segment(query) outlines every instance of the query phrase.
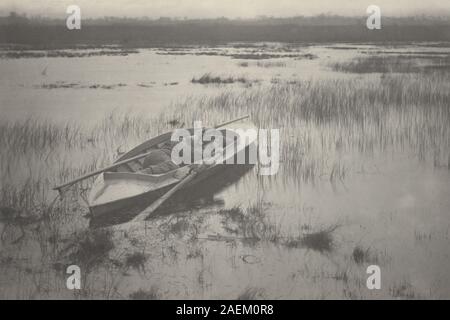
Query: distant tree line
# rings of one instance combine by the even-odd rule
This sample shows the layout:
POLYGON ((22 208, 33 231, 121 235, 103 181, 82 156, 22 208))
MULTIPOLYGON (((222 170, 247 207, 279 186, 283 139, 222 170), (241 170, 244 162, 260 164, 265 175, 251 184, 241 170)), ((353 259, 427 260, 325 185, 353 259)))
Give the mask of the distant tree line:
POLYGON ((330 15, 322 15, 310 17, 275 18, 271 17, 260 17, 256 19, 229 19, 223 18, 202 20, 163 18, 156 19, 142 18, 128 18, 106 17, 98 19, 82 19, 82 30, 68 30, 64 19, 51 19, 36 17, 28 17, 12 12, 8 17, 0 17, 0 42, 37 47, 63 47, 81 45, 97 45, 116 44, 131 47, 146 47, 181 44, 215 44, 228 42, 249 41, 310 42, 366 42, 429 41, 450 41, 450 19, 446 17, 433 17, 421 16, 396 18, 392 17, 382 18, 382 30, 367 30, 366 25, 366 17, 346 17, 330 15))

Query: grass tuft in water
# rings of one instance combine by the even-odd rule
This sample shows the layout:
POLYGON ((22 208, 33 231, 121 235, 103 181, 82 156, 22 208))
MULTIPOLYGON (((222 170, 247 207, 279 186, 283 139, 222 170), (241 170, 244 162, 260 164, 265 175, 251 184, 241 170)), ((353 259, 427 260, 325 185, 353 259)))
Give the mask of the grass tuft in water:
POLYGON ((135 252, 126 256, 124 265, 128 268, 132 268, 139 272, 141 272, 145 273, 145 264, 148 258, 143 252, 135 252))
POLYGON ((378 55, 376 56, 359 57, 347 62, 341 62, 332 64, 331 66, 333 70, 341 72, 362 73, 416 73, 431 72, 437 70, 447 72, 450 70, 450 56, 429 56, 397 55, 378 55))
POLYGON ((140 289, 130 294, 129 297, 132 300, 159 300, 160 298, 159 290, 155 287, 151 287, 150 290, 146 290, 140 289))
POLYGON ((395 298, 402 299, 416 299, 420 298, 418 294, 416 293, 412 284, 405 280, 402 281, 393 285, 389 288, 390 295, 395 298))
POLYGON ((213 76, 209 73, 207 73, 198 78, 194 78, 190 81, 193 83, 206 84, 225 84, 238 83, 242 83, 244 84, 249 82, 250 81, 243 77, 236 77, 238 78, 233 77, 229 77, 213 76))
POLYGON ((247 287, 238 297, 237 300, 253 300, 264 299, 264 290, 260 288, 251 287, 247 287))
POLYGON ((112 238, 112 231, 108 230, 95 230, 93 231, 89 231, 82 235, 81 239, 76 240, 75 244, 76 248, 69 256, 70 260, 75 263, 82 265, 88 269, 101 263, 107 260, 110 251, 115 248, 112 238))
POLYGON ((287 248, 304 248, 320 252, 321 253, 326 253, 331 252, 334 248, 334 240, 332 235, 333 231, 339 226, 334 226, 329 228, 322 230, 305 234, 295 238, 287 240, 284 244, 287 248))

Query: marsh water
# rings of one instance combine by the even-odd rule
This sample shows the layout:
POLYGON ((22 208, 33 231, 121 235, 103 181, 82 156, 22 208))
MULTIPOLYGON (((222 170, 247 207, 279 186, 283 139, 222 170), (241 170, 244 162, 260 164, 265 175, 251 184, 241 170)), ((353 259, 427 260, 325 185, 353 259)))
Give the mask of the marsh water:
MULTIPOLYGON (((257 292, 259 298, 450 298, 450 137, 448 112, 437 111, 436 115, 421 112, 427 105, 397 111, 385 110, 384 118, 376 120, 355 118, 354 122, 344 123, 339 115, 334 119, 309 119, 294 114, 296 108, 283 108, 284 104, 295 105, 301 94, 283 97, 276 94, 291 91, 293 86, 306 86, 305 92, 320 89, 323 82, 328 90, 344 91, 366 82, 369 89, 381 83, 386 75, 380 72, 357 73, 337 71, 331 66, 369 55, 415 55, 444 57, 450 53, 450 48, 425 43, 390 46, 362 44, 296 45, 258 43, 250 45, 234 44, 210 47, 152 48, 121 56, 51 57, 0 59, 0 93, 1 123, 5 126, 28 121, 51 123, 57 126, 78 125, 80 133, 89 132, 77 146, 58 145, 40 158, 35 150, 29 162, 26 151, 11 164, 2 163, 2 190, 23 184, 30 176, 41 181, 48 175, 48 184, 41 187, 45 202, 54 199, 50 184, 75 175, 77 167, 98 167, 114 159, 119 151, 125 151, 155 134, 173 127, 167 123, 133 134, 104 128, 121 122, 113 119, 115 114, 127 115, 152 124, 173 118, 177 124, 199 119, 211 125, 224 121, 223 115, 249 114, 259 126, 280 129, 281 137, 280 170, 273 176, 260 176, 257 167, 187 209, 182 207, 149 220, 145 225, 114 226, 114 248, 109 254, 110 261, 123 259, 129 251, 144 252, 143 270, 131 267, 124 272, 100 267, 90 285, 92 297, 123 298, 134 292, 157 288, 158 298, 195 298, 234 299, 244 292, 257 292), (381 267, 381 290, 370 290, 366 287, 367 267, 374 264, 381 267), (195 83, 203 75, 233 79, 232 83, 195 83), (93 135, 102 129, 115 131, 106 143, 93 135), (322 244, 307 243, 304 235, 325 234, 322 244), (76 170, 67 175, 56 173, 68 167, 76 170), (273 96, 257 99, 273 89, 273 96), (258 218, 246 219, 256 209, 258 218), (233 211, 244 216, 233 219, 233 211), (258 102, 270 104, 258 108, 258 102)), ((2 243, 2 260, 9 256, 26 261, 3 265, 0 288, 2 297, 54 296, 72 298, 74 293, 64 288, 64 274, 56 274, 47 293, 30 289, 36 276, 22 271, 17 277, 18 264, 42 271, 49 268, 28 252, 36 250, 34 231, 25 230, 26 238, 19 244, 6 241, 2 243)), ((74 192, 65 215, 74 226, 62 226, 60 233, 70 238, 71 232, 88 229, 87 208, 74 192)), ((7 232, 6 238, 13 239, 17 228, 7 232)), ((412 76, 393 72, 392 77, 412 76)), ((414 81, 420 81, 421 74, 416 72, 414 81)))
MULTIPOLYGON (((218 86, 203 86, 190 82, 195 77, 199 77, 206 73, 237 77, 243 76, 250 81, 258 81, 258 85, 266 85, 278 79, 288 80, 342 77, 344 75, 328 70, 326 63, 355 56, 355 50, 335 50, 324 47, 311 47, 294 49, 299 54, 309 53, 317 55, 317 59, 300 58, 282 58, 290 55, 279 51, 283 48, 283 44, 275 44, 275 47, 262 48, 263 52, 278 54, 280 58, 259 60, 239 59, 227 56, 242 52, 253 52, 253 48, 235 48, 231 46, 217 47, 198 47, 167 50, 166 48, 156 49, 139 49, 139 53, 125 56, 97 56, 77 58, 39 58, 1 59, 1 84, 2 120, 11 120, 35 116, 63 121, 77 120, 90 121, 101 120, 107 113, 123 110, 151 115, 162 111, 175 100, 190 96, 214 93, 225 88, 218 86), (112 87, 100 88, 94 88, 95 85, 112 87), (54 89, 44 86, 54 84, 54 89), (61 88, 65 83, 69 88, 61 88)), ((96 50, 84 50, 80 49, 75 51, 91 52, 96 50)), ((232 89, 237 90, 242 86, 235 85, 232 89)), ((377 47, 367 46, 368 49, 377 47)))

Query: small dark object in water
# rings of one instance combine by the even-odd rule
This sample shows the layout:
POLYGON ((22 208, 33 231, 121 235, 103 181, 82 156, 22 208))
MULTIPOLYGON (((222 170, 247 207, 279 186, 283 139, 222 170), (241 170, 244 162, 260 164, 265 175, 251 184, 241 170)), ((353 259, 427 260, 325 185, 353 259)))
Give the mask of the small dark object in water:
POLYGON ((18 213, 19 212, 15 209, 10 207, 6 207, 2 206, 4 207, 0 207, 0 221, 6 222, 9 221, 15 217, 18 213))
POLYGON ((0 236, 1 243, 4 241, 4 235, 8 227, 13 226, 18 226, 21 232, 21 234, 17 239, 12 242, 14 244, 20 242, 24 238, 25 234, 24 226, 39 222, 43 219, 42 217, 28 216, 22 216, 18 210, 10 207, 6 207, 2 206, 4 207, 0 207, 0 221, 4 223, 5 225, 0 236))
POLYGON ((245 263, 250 264, 255 264, 260 262, 260 259, 257 257, 253 255, 242 255, 241 258, 245 263))
POLYGON ((255 300, 264 298, 264 290, 259 288, 254 288, 248 287, 238 296, 237 300, 255 300))
POLYGON ((149 291, 145 291, 141 289, 137 291, 130 294, 129 296, 131 300, 157 300, 159 299, 159 295, 158 291, 155 287, 151 287, 149 291))
POLYGON ((288 240, 285 244, 288 248, 301 248, 301 247, 309 249, 323 253, 332 252, 334 244, 332 233, 338 226, 333 226, 333 227, 315 232, 305 234, 298 238, 288 240))
POLYGON ((136 252, 127 256, 125 260, 125 265, 145 274, 145 263, 147 260, 147 256, 144 254, 140 252, 136 252))
POLYGON ((78 240, 75 244, 76 249, 70 254, 68 258, 73 261, 76 261, 88 268, 93 266, 104 261, 108 257, 109 251, 114 248, 114 244, 112 240, 112 235, 111 231, 105 230, 97 230, 95 231, 86 233, 82 238, 78 240))
POLYGON ((180 124, 179 120, 175 119, 168 121, 168 124, 172 126, 173 127, 174 127, 180 124))
POLYGON ((354 248, 352 255, 353 259, 357 264, 360 264, 365 261, 364 260, 366 255, 366 252, 360 247, 358 246, 354 248))

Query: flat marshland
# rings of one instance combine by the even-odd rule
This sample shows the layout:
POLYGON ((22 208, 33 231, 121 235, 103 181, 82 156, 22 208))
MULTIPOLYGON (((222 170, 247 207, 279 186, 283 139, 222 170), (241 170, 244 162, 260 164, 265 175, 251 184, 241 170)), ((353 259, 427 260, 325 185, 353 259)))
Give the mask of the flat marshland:
POLYGON ((383 47, 368 44, 295 46, 276 43, 242 44, 217 46, 129 50, 125 54, 77 53, 75 48, 63 54, 37 53, 23 57, 19 51, 7 50, 0 57, 0 84, 2 116, 0 123, 0 225, 2 236, 0 247, 0 298, 38 299, 55 298, 151 299, 184 298, 226 299, 375 298, 450 298, 450 285, 448 248, 450 239, 450 99, 449 46, 420 44, 383 47), (60 199, 52 186, 109 164, 122 153, 151 137, 197 120, 213 125, 248 113, 259 128, 280 129, 280 169, 274 176, 259 176, 257 166, 236 181, 207 198, 155 217, 143 224, 137 223, 95 229, 89 226, 89 212, 85 200, 94 179, 88 179, 74 186, 60 199), (66 289, 66 266, 79 264, 82 274, 82 290, 66 289), (380 265, 382 273, 381 290, 368 290, 366 268, 372 264, 380 265))

